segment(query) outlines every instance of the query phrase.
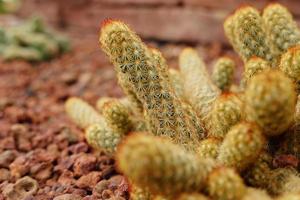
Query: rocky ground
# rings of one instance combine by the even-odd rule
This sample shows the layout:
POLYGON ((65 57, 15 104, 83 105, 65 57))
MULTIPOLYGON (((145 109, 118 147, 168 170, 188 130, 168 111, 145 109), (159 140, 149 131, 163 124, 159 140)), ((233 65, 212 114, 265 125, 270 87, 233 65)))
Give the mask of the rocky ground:
MULTIPOLYGON (((71 36, 73 40, 73 51, 57 59, 43 63, 28 63, 21 61, 16 61, 7 63, 0 61, 0 193, 0 199, 18 200, 23 198, 27 200, 34 199, 46 200, 79 199, 89 200, 94 199, 128 199, 128 193, 129 187, 124 177, 116 172, 113 158, 101 152, 96 152, 88 146, 84 138, 83 131, 77 128, 66 116, 64 110, 64 101, 71 96, 79 96, 93 104, 102 96, 121 96, 122 92, 117 85, 113 69, 101 51, 95 38, 83 38, 75 34, 71 36)), ((156 42, 150 42, 150 45, 161 48, 172 67, 176 67, 178 54, 184 45, 164 44, 159 46, 156 42)), ((209 62, 223 53, 221 45, 213 44, 198 48, 209 62)))

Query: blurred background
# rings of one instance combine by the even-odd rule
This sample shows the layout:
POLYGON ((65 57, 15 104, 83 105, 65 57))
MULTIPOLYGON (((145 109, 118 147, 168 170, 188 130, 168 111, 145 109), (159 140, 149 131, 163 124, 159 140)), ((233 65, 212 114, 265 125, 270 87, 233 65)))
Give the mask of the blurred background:
MULTIPOLYGON (((103 20, 107 18, 119 19, 130 25, 145 41, 148 45, 159 48, 167 60, 170 67, 178 67, 178 56, 183 47, 190 46, 196 48, 203 58, 209 68, 218 57, 226 55, 232 57, 239 65, 236 75, 236 81, 241 73, 241 62, 228 44, 223 32, 223 22, 226 17, 242 4, 250 4, 260 9, 273 1, 261 0, 145 0, 0 0, 0 200, 12 194, 12 199, 23 199, 13 197, 17 193, 11 189, 13 184, 25 176, 29 176, 37 181, 40 185, 24 199, 50 200, 60 195, 68 193, 86 196, 85 200, 91 200, 93 195, 98 197, 94 199, 107 199, 107 194, 119 194, 127 200, 128 194, 128 186, 124 185, 124 177, 118 175, 114 167, 114 161, 110 156, 103 154, 95 154, 85 141, 83 131, 74 125, 66 115, 64 109, 64 102, 70 97, 75 96, 80 97, 93 105, 100 96, 122 96, 122 91, 118 86, 113 66, 101 50, 98 41, 100 25, 103 20), (111 184, 111 188, 103 188, 103 184, 107 186, 111 184)), ((289 8, 298 22, 300 22, 300 0, 281 0, 277 1, 289 8)), ((69 199, 78 199, 74 197, 69 199)))

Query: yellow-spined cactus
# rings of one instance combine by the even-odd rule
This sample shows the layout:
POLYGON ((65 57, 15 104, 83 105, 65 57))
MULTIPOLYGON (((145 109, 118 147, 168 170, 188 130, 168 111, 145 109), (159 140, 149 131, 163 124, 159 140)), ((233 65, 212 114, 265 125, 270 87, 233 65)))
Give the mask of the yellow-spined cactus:
POLYGON ((217 86, 223 91, 228 91, 233 81, 235 69, 236 68, 235 63, 233 60, 228 57, 222 57, 218 59, 214 65, 212 76, 212 79, 216 86, 217 86))
POLYGON ((213 172, 209 175, 208 180, 208 192, 211 197, 215 200, 240 200, 246 193, 246 187, 242 179, 234 170, 230 168, 220 167, 221 168, 214 169, 213 172))
POLYGON ((172 143, 166 139, 143 134, 133 134, 126 139, 121 145, 118 150, 116 157, 117 166, 120 172, 127 176, 132 182, 140 187, 148 189, 152 194, 157 195, 173 196, 174 197, 183 192, 195 192, 200 191, 205 184, 208 175, 215 165, 214 161, 209 159, 201 159, 192 154, 187 152, 179 146, 172 143))
POLYGON ((238 49, 242 46, 240 46, 236 36, 235 29, 235 16, 234 14, 230 14, 225 20, 223 24, 224 31, 226 36, 230 43, 233 47, 236 52, 242 57, 241 51, 238 49))
POLYGON ((275 200, 300 200, 300 194, 298 193, 288 193, 284 194, 279 196, 280 197, 275 198, 275 200))
POLYGON ((271 167, 273 158, 272 157, 268 152, 264 151, 259 155, 259 156, 257 160, 243 173, 243 177, 246 183, 254 187, 262 188, 266 188, 268 186, 270 177, 271 175, 271 167))
POLYGON ((106 123, 102 124, 95 124, 88 126, 88 127, 85 131, 85 136, 88 143, 90 145, 94 148, 98 150, 103 150, 107 153, 112 154, 116 151, 117 147, 117 146, 121 141, 125 134, 121 134, 117 132, 114 132, 106 126, 106 123))
POLYGON ((65 109, 67 114, 72 120, 75 124, 84 129, 93 124, 102 124, 104 121, 103 117, 91 106, 86 102, 79 98, 75 97, 71 97, 66 101, 65 105, 65 109))
POLYGON ((231 128, 224 139, 222 144, 219 149, 219 154, 217 159, 222 165, 233 167, 239 171, 246 169, 249 165, 256 161, 263 148, 265 144, 265 138, 262 133, 258 126, 252 123, 245 122, 241 122, 231 128))
POLYGON ((181 194, 177 200, 209 200, 207 197, 201 194, 197 193, 192 193, 190 194, 181 194))
POLYGON ((133 200, 152 200, 154 199, 153 195, 146 190, 136 186, 137 185, 132 185, 130 189, 130 199, 133 200))
POLYGON ((284 73, 294 81, 298 93, 299 95, 300 89, 300 45, 299 45, 289 49, 288 51, 281 56, 279 67, 284 73))
POLYGON ((243 103, 239 96, 235 94, 231 93, 224 93, 217 98, 213 105, 213 106, 212 110, 210 114, 209 131, 209 136, 222 139, 233 125, 237 124, 243 117, 243 103))
POLYGON ((220 91, 213 83, 209 76, 208 72, 206 71, 204 63, 195 50, 191 48, 185 48, 181 53, 179 57, 179 62, 180 70, 183 76, 184 82, 185 95, 189 98, 187 99, 196 110, 198 112, 201 119, 204 123, 207 123, 209 119, 209 114, 212 107, 213 103, 220 93, 220 91))
POLYGON ((284 133, 284 137, 282 141, 281 139, 280 146, 280 147, 278 151, 280 153, 286 154, 290 154, 296 156, 299 160, 300 158, 300 95, 298 95, 298 97, 295 111, 294 120, 295 121, 293 127, 284 133))
POLYGON ((264 134, 271 136, 278 135, 284 132, 288 128, 289 128, 294 118, 294 111, 296 103, 296 94, 294 86, 292 82, 289 78, 284 75, 284 73, 277 70, 267 70, 257 75, 252 78, 247 86, 245 93, 245 103, 246 109, 247 119, 254 122, 260 126, 263 130, 264 134))
POLYGON ((240 51, 239 53, 244 61, 244 62, 248 61, 251 57, 255 56, 260 57, 270 62, 273 60, 273 56, 271 52, 270 48, 267 42, 266 34, 263 28, 263 21, 260 15, 259 11, 252 7, 248 6, 244 6, 237 10, 234 15, 234 27, 235 35, 238 47, 237 50, 240 51))
POLYGON ((177 96, 181 98, 181 99, 185 99, 186 98, 184 94, 184 85, 182 77, 179 71, 175 69, 170 68, 169 71, 170 76, 170 80, 173 86, 175 92, 177 96))
POLYGON ((143 103, 143 107, 146 113, 146 120, 149 125, 149 130, 155 135, 160 135, 169 137, 174 141, 182 145, 187 149, 193 150, 199 138, 191 119, 187 114, 182 107, 180 99, 176 96, 171 84, 165 74, 163 67, 160 63, 159 60, 154 57, 152 50, 148 48, 134 32, 125 24, 119 21, 108 20, 102 25, 100 36, 100 42, 103 49, 108 56, 118 72, 122 77, 138 98, 143 103))
POLYGON ((262 59, 258 57, 252 57, 245 63, 245 67, 242 80, 242 86, 245 87, 247 83, 251 78, 252 77, 257 74, 267 69, 270 69, 270 66, 268 62, 263 59, 262 59))
POLYGON ((271 197, 263 190, 248 187, 246 192, 242 199, 240 200, 272 200, 272 197, 271 197))
POLYGON ((213 138, 209 138, 202 140, 199 145, 197 149, 197 155, 201 158, 209 158, 216 159, 219 152, 219 148, 222 142, 222 140, 221 139, 213 138))
POLYGON ((278 195, 286 193, 300 193, 300 178, 297 171, 293 168, 287 167, 289 168, 278 168, 274 170, 272 170, 272 173, 269 179, 268 187, 267 188, 268 192, 269 192, 274 195, 278 195))
POLYGON ((269 42, 272 52, 277 56, 278 56, 285 52, 288 48, 292 47, 297 44, 300 44, 300 31, 297 25, 296 21, 294 21, 291 13, 285 7, 280 4, 276 3, 272 3, 264 9, 262 17, 264 22, 264 26, 269 42))
POLYGON ((131 119, 130 118, 130 112, 120 101, 116 100, 111 100, 103 104, 102 109, 102 114, 107 124, 111 129, 114 133, 115 132, 122 134, 127 134, 133 127, 133 123, 131 119))

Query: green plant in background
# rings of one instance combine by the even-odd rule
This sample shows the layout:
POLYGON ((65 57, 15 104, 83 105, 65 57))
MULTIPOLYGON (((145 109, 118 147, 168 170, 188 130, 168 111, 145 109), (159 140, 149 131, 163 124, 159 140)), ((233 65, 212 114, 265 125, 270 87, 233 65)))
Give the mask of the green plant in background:
POLYGON ((68 39, 63 36, 58 34, 52 30, 47 27, 40 18, 34 17, 29 20, 15 26, 2 28, 0 32, 0 38, 0 56, 2 56, 4 60, 24 59, 30 61, 38 61, 47 60, 66 52, 70 50, 70 45, 68 39))
POLYGON ((299 141, 299 107, 296 103, 298 78, 298 58, 297 35, 299 31, 287 9, 277 4, 270 4, 261 15, 255 8, 248 6, 241 7, 224 21, 225 33, 233 47, 242 58, 245 70, 240 86, 233 84, 234 62, 227 58, 220 58, 216 63, 213 74, 209 76, 205 65, 195 49, 185 48, 179 56, 179 70, 169 69, 166 61, 158 50, 146 46, 133 30, 121 21, 108 20, 103 23, 100 34, 100 45, 115 66, 118 81, 127 97, 120 99, 104 97, 97 101, 98 112, 81 100, 72 106, 66 103, 67 113, 76 124, 85 130, 88 143, 97 150, 103 150, 115 156, 118 170, 127 177, 131 185, 131 200, 202 200, 206 199, 219 200, 250 200, 254 199, 269 200, 274 199, 281 200, 299 198, 300 179, 297 170, 291 167, 283 168, 273 165, 275 156, 286 152, 299 157, 298 149, 299 141), (273 152, 265 145, 271 143, 271 136, 281 136, 278 149, 273 152))
POLYGON ((21 0, 0 0, 0 14, 12 13, 16 11, 20 8, 21 4, 21 0))

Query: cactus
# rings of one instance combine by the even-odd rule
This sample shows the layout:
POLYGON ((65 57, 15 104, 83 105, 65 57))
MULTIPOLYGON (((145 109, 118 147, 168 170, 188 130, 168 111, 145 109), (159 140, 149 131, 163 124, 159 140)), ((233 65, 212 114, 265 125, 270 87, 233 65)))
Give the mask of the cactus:
POLYGON ((132 185, 130 193, 130 199, 133 200, 151 200, 153 199, 153 195, 146 190, 136 186, 137 185, 132 185))
POLYGON ((21 5, 21 1, 19 0, 0 0, 0 14, 7 13, 11 13, 15 12, 19 9, 21 5))
POLYGON ((83 129, 86 128, 91 125, 96 124, 101 124, 105 123, 103 117, 99 114, 98 114, 96 110, 87 103, 79 98, 73 97, 72 97, 67 100, 65 104, 65 108, 66 112, 73 122, 81 128, 83 129))
POLYGON ((121 142, 124 135, 117 132, 114 132, 108 128, 105 124, 93 124, 88 127, 85 132, 85 136, 88 143, 90 145, 94 148, 98 150, 103 150, 107 153, 109 154, 113 154, 116 150, 117 149, 117 145, 121 142))
POLYGON ((188 149, 193 150, 196 144, 199 139, 192 121, 185 111, 183 110, 180 99, 176 96, 168 79, 163 72, 163 68, 157 60, 153 58, 153 54, 133 31, 131 31, 127 25, 119 21, 114 21, 110 20, 105 22, 102 27, 100 37, 100 42, 103 49, 109 57, 119 74, 121 74, 124 81, 128 83, 128 87, 132 89, 142 103, 146 113, 146 120, 149 125, 150 131, 155 135, 161 135, 166 136, 188 149))
POLYGON ((30 61, 40 61, 43 59, 43 55, 37 50, 32 48, 26 48, 15 45, 6 45, 8 46, 3 47, 2 54, 3 59, 6 60, 17 60, 24 59, 30 61))
POLYGON ((245 93, 245 102, 247 117, 247 119, 256 123, 263 129, 264 134, 271 136, 279 135, 289 128, 293 120, 294 115, 293 115, 296 103, 296 95, 294 87, 292 81, 281 72, 276 70, 267 70, 253 77, 247 86, 245 93))
POLYGON ((234 61, 231 59, 227 57, 222 57, 217 60, 214 66, 212 75, 212 79, 216 86, 217 86, 223 91, 228 91, 233 82, 235 67, 236 67, 234 61))
POLYGON ((260 200, 272 200, 272 198, 263 190, 258 189, 254 188, 247 188, 247 190, 245 194, 242 199, 243 200, 257 200, 255 199, 260 200))
POLYGON ((211 121, 209 123, 209 135, 212 137, 220 138, 224 138, 226 134, 231 127, 239 122, 243 117, 243 103, 238 95, 230 93, 226 93, 219 96, 214 103, 212 110, 210 114, 211 121))
POLYGON ((201 141, 197 149, 197 155, 201 158, 209 158, 216 159, 219 152, 219 148, 222 142, 222 140, 215 138, 209 138, 201 141))
POLYGON ((185 99, 183 82, 182 77, 179 71, 171 68, 169 69, 170 79, 172 84, 175 92, 177 96, 181 98, 181 99, 185 99))
POLYGON ((244 56, 240 53, 243 51, 239 50, 240 46, 236 36, 235 25, 235 15, 233 14, 231 15, 229 15, 225 20, 223 26, 225 34, 230 43, 233 47, 234 49, 239 55, 240 57, 244 56))
POLYGON ((292 16, 288 9, 281 5, 276 3, 272 3, 264 9, 262 17, 264 22, 264 27, 269 41, 270 47, 272 51, 276 56, 280 56, 283 53, 289 48, 295 46, 296 44, 300 44, 300 31, 297 26, 297 23, 294 21, 292 16))
POLYGON ((126 134, 132 129, 133 125, 133 123, 130 118, 130 112, 120 101, 116 100, 111 100, 109 101, 108 101, 102 105, 102 114, 107 124, 111 129, 114 133, 115 132, 123 134, 126 134))
POLYGON ((267 69, 270 69, 270 66, 267 61, 264 60, 258 57, 251 57, 245 64, 245 70, 243 74, 242 82, 242 86, 245 87, 251 78, 252 77, 257 74, 267 69))
POLYGON ((289 49, 286 53, 281 56, 279 67, 286 75, 294 81, 298 94, 300 91, 300 45, 299 45, 289 49))
POLYGON ((281 195, 277 198, 275 199, 278 200, 300 200, 300 198, 299 193, 288 193, 281 195))
POLYGON ((267 189, 270 193, 274 195, 278 195, 283 194, 288 192, 295 193, 299 193, 300 191, 300 178, 298 175, 296 170, 292 168, 279 168, 274 170, 273 170, 269 179, 269 181, 267 189))
POLYGON ((246 193, 246 187, 241 177, 232 169, 228 168, 221 167, 213 170, 213 172, 209 175, 208 180, 208 191, 210 196, 215 200, 240 200, 246 193))
POLYGON ((187 152, 179 146, 173 144, 168 140, 148 135, 140 134, 131 134, 121 145, 116 155, 117 165, 118 169, 134 183, 140 187, 148 189, 152 194, 156 195, 175 196, 183 192, 198 192, 204 185, 209 172, 214 168, 214 162, 209 159, 199 159, 193 154, 187 152))
POLYGON ((246 183, 252 186, 260 188, 265 188, 267 187, 269 183, 269 179, 271 175, 272 156, 267 152, 265 151, 263 151, 259 156, 256 162, 255 162, 250 166, 246 172, 244 172, 243 177, 246 183))
POLYGON ((269 62, 273 62, 273 56, 271 52, 270 48, 267 43, 266 34, 263 29, 263 22, 262 18, 259 13, 255 8, 248 6, 244 6, 239 9, 235 12, 233 20, 234 20, 234 34, 236 38, 237 48, 236 50, 238 51, 244 61, 247 62, 251 57, 255 56, 263 58, 269 62))
POLYGON ((190 194, 181 194, 177 200, 207 200, 209 199, 205 196, 201 194, 197 193, 194 193, 190 194))
POLYGON ((185 93, 189 98, 188 99, 191 104, 196 110, 198 112, 201 119, 203 123, 207 124, 209 120, 209 113, 215 100, 220 94, 220 90, 214 85, 209 76, 206 70, 203 62, 195 50, 190 48, 185 48, 181 53, 179 59, 179 63, 181 72, 183 76, 185 93))
POLYGON ((218 161, 226 166, 235 167, 239 172, 244 170, 257 159, 265 144, 265 138, 259 128, 255 124, 246 122, 241 122, 231 128, 224 139, 222 144, 219 149, 219 154, 217 158, 218 161))

